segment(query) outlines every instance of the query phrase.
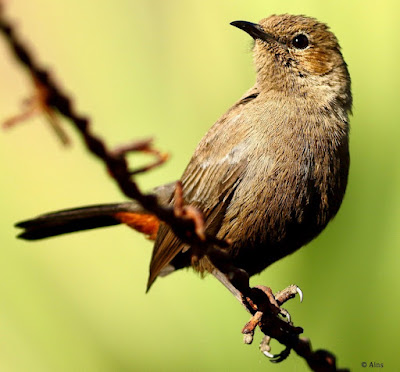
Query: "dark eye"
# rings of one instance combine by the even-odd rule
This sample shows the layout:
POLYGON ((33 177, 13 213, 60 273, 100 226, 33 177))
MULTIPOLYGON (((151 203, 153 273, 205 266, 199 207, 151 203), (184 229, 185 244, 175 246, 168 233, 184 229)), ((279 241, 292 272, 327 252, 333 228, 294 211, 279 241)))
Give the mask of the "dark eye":
POLYGON ((298 49, 305 49, 309 45, 309 41, 306 35, 302 34, 299 34, 295 36, 292 41, 293 46, 298 49))

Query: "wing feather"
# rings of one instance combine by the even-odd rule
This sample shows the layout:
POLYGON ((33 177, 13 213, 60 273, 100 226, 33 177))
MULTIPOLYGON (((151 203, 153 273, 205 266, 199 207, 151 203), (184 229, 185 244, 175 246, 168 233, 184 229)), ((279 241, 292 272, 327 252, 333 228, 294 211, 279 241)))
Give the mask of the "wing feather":
MULTIPOLYGON (((234 136, 228 126, 234 126, 240 118, 242 108, 258 96, 257 88, 253 88, 224 115, 210 130, 200 143, 183 175, 182 180, 185 203, 195 206, 203 212, 206 231, 211 234, 216 234, 220 228, 227 208, 247 166, 248 160, 243 154, 243 149, 246 145, 246 133, 234 136), (229 149, 225 144, 230 143, 229 149)), ((190 248, 178 238, 166 224, 161 224, 157 235, 150 266, 150 272, 147 289, 148 290, 163 268, 167 266, 177 254, 190 248)))

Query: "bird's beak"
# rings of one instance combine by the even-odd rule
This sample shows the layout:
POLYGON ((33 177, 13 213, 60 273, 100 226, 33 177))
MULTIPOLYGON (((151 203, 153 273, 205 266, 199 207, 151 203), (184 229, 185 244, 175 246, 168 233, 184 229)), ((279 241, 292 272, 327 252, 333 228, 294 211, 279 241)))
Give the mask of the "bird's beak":
POLYGON ((230 23, 230 24, 244 31, 254 38, 255 39, 259 39, 267 42, 276 41, 272 35, 268 33, 265 32, 262 27, 258 24, 253 23, 245 21, 234 21, 230 23))

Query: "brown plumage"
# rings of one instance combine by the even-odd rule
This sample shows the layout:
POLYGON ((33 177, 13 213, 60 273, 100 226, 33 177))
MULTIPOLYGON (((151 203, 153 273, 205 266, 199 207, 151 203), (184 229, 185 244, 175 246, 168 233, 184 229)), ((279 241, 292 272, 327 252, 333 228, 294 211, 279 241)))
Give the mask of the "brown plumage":
MULTIPOLYGON (((204 212, 206 229, 220 238, 232 240, 230 251, 236 266, 244 269, 251 275, 258 273, 277 260, 293 252, 317 236, 337 212, 344 196, 349 168, 348 135, 348 115, 351 109, 350 78, 336 38, 325 25, 312 18, 287 15, 275 15, 260 21, 259 25, 237 20, 231 24, 250 34, 254 39, 254 60, 257 76, 255 85, 217 121, 200 142, 181 179, 186 203, 196 206, 204 212)), ((164 223, 158 230, 150 266, 148 289, 159 275, 190 264, 191 249, 181 242, 164 223)), ((212 265, 204 257, 194 268, 200 271, 212 271, 212 265)), ((170 191, 165 203, 172 201, 172 192, 170 191)), ((29 223, 19 225, 26 228, 29 237, 29 223)))

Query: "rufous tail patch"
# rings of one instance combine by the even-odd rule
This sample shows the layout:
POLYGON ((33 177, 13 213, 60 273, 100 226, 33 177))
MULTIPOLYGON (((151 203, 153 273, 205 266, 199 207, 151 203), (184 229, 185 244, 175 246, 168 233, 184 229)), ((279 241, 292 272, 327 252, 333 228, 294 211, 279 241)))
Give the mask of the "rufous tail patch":
POLYGON ((153 215, 127 212, 119 212, 115 214, 115 218, 121 221, 121 223, 125 224, 134 229, 146 235, 149 240, 155 240, 156 238, 160 222, 157 217, 153 215))

